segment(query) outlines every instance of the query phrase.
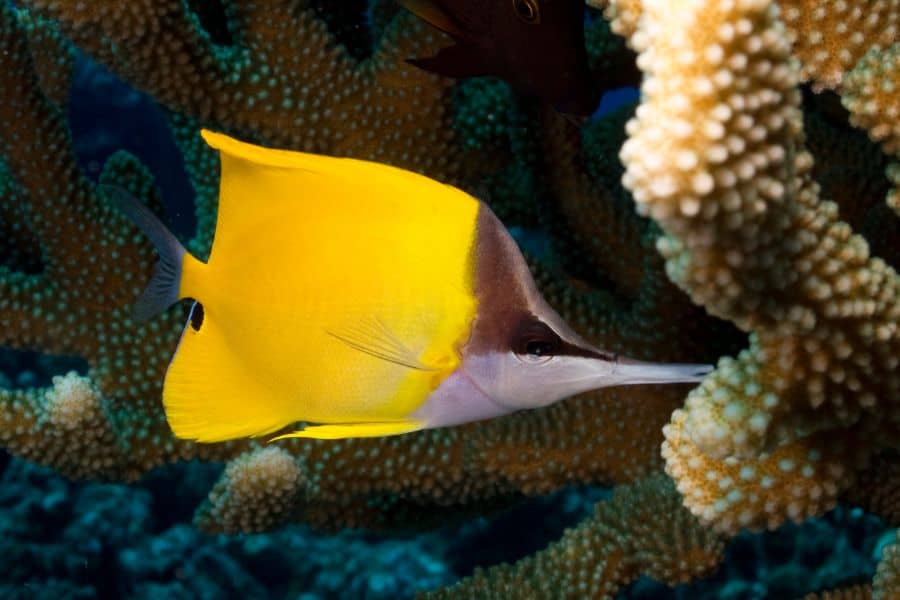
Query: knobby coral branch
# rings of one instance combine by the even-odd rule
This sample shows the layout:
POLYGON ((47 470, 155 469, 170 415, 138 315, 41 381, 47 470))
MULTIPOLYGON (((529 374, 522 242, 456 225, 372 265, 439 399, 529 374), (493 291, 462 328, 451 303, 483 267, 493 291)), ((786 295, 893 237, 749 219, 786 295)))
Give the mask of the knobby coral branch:
MULTIPOLYGON (((685 393, 677 387, 613 390, 493 422, 381 440, 195 445, 172 438, 159 405, 160 382, 185 317, 182 306, 140 327, 129 320, 126 309, 145 282, 154 257, 137 232, 116 216, 76 165, 62 111, 67 95, 68 63, 50 59, 60 40, 40 15, 53 16, 73 41, 169 109, 196 193, 199 229, 190 247, 207 250, 215 221, 216 160, 195 135, 202 125, 275 146, 379 160, 472 187, 487 172, 493 191, 528 199, 519 226, 545 225, 561 264, 535 256, 545 294, 592 340, 648 358, 686 360, 719 347, 722 328, 689 303, 662 275, 663 262, 652 250, 660 229, 631 213, 630 199, 599 186, 592 171, 590 123, 577 135, 567 123, 508 108, 514 95, 494 85, 468 99, 453 82, 412 69, 404 59, 431 53, 447 40, 410 16, 379 6, 372 56, 343 50, 310 4, 283 0, 221 2, 167 0, 110 7, 66 0, 27 0, 37 12, 0 9, 0 36, 4 102, 0 107, 0 217, 24 226, 0 242, 0 255, 11 268, 0 272, 0 344, 82 355, 90 372, 59 377, 46 390, 0 391, 0 441, 6 448, 74 476, 131 479, 162 463, 193 457, 231 462, 196 518, 209 531, 258 531, 295 519, 325 527, 409 525, 482 506, 497 506, 573 482, 629 483, 659 469, 659 432, 685 393), (471 138, 460 136, 460 114, 468 115, 471 138), (78 431, 78 453, 65 451, 78 431), (512 180, 532 168, 538 175, 512 180)), ((729 534, 742 525, 763 526, 823 511, 846 489, 873 453, 895 443, 892 400, 896 395, 896 274, 839 220, 836 206, 820 200, 806 151, 789 35, 766 2, 628 1, 609 3, 614 26, 641 55, 645 99, 628 129, 626 181, 641 208, 666 234, 659 243, 669 276, 709 311, 751 333, 750 349, 720 366, 670 420, 665 451, 667 466, 695 517, 680 507, 680 497, 663 479, 651 478, 625 488, 561 541, 519 565, 491 570, 461 584, 456 593, 499 594, 511 584, 540 596, 550 573, 565 577, 565 593, 609 594, 642 572, 673 583, 707 572, 720 558, 721 540, 705 523, 729 534)), ((125 186, 154 209, 159 201, 149 174, 131 157, 116 154, 105 166, 103 181, 125 186)))
POLYGON ((845 76, 868 51, 887 48, 900 38, 900 3, 895 0, 879 0, 865 3, 849 2, 842 0, 789 0, 780 3, 782 18, 796 57, 801 61, 800 75, 803 81, 810 81, 815 90, 839 88, 845 76))
POLYGON ((161 355, 170 352, 182 323, 177 312, 144 327, 135 327, 127 317, 127 307, 142 287, 152 255, 148 246, 106 203, 77 167, 62 109, 41 89, 50 81, 65 81, 65 75, 38 74, 36 64, 68 70, 68 60, 33 62, 25 27, 46 25, 41 21, 22 18, 5 4, 0 10, 0 66, 4 75, 4 101, 0 110, 0 149, 17 193, 2 196, 2 215, 15 213, 9 202, 24 202, 24 238, 40 242, 42 270, 32 275, 9 269, 3 284, 9 294, 0 299, 5 344, 17 347, 76 354, 85 358, 92 368, 90 385, 64 380, 50 388, 16 392, 0 391, 3 445, 12 451, 56 467, 72 476, 134 477, 159 462, 161 456, 179 454, 173 441, 159 439, 166 430, 158 402, 159 376, 165 365, 161 355), (75 417, 58 418, 60 406, 80 406, 84 411, 80 423, 85 429, 74 428, 75 417), (92 448, 72 455, 69 438, 77 432, 80 442, 92 448), (132 435, 139 430, 156 444, 134 445, 132 435), (71 404, 73 389, 80 400, 71 404))
POLYGON ((629 128, 630 137, 621 154, 627 168, 625 180, 641 211, 657 220, 668 235, 659 242, 671 278, 709 311, 753 332, 750 348, 734 360, 723 360, 716 371, 688 397, 684 410, 676 411, 666 433, 667 471, 676 479, 690 509, 725 532, 744 526, 775 526, 785 518, 799 519, 831 507, 838 492, 852 483, 852 472, 874 452, 897 438, 890 421, 900 380, 896 377, 900 280, 882 260, 870 257, 867 244, 838 219, 836 204, 822 201, 811 178, 812 157, 805 151, 797 72, 777 9, 766 1, 644 3, 642 20, 630 42, 641 52, 639 64, 645 71, 644 100, 629 128))
POLYGON ((307 3, 278 0, 227 3, 227 39, 214 41, 201 25, 201 14, 194 13, 185 0, 145 1, 107 8, 71 0, 30 0, 25 3, 59 20, 65 32, 127 81, 149 93, 170 110, 206 126, 225 128, 242 138, 307 151, 379 160, 452 180, 460 164, 447 144, 451 135, 442 111, 435 112, 452 82, 428 74, 403 62, 410 56, 428 56, 447 40, 407 13, 400 16, 389 24, 372 57, 359 62, 335 41, 307 3))
MULTIPOLYGON (((626 482, 659 469, 658 432, 685 392, 677 387, 615 390, 505 420, 388 439, 333 442, 286 442, 274 449, 252 442, 198 446, 171 438, 159 405, 159 384, 185 315, 177 308, 141 327, 127 319, 127 306, 143 286, 154 258, 142 238, 107 207, 103 198, 74 166, 67 134, 58 115, 54 119, 54 168, 33 173, 34 187, 45 185, 39 173, 58 173, 60 185, 70 186, 47 197, 46 211, 71 215, 77 230, 70 239, 93 252, 78 264, 78 297, 53 294, 59 316, 42 307, 39 318, 27 327, 52 331, 88 361, 90 373, 61 378, 49 389, 5 393, 3 406, 15 424, 4 428, 3 444, 11 450, 74 475, 128 480, 161 463, 192 457, 221 460, 240 457, 228 467, 197 519, 204 528, 229 531, 271 528, 292 517, 326 527, 402 525, 446 511, 464 510, 472 503, 501 505, 523 495, 544 493, 571 482, 626 482), (62 455, 60 447, 76 427, 86 430, 84 452, 62 455)), ((246 132, 269 143, 388 160, 447 178, 459 168, 463 152, 450 131, 452 101, 451 82, 412 70, 404 61, 441 37, 400 14, 386 27, 372 58, 358 64, 334 49, 334 42, 302 6, 282 2, 279 14, 294 28, 283 52, 275 52, 286 26, 262 12, 228 12, 240 53, 251 38, 261 40, 251 53, 256 74, 240 80, 244 95, 259 84, 261 74, 272 74, 279 91, 304 82, 295 70, 321 70, 355 95, 346 98, 354 113, 338 114, 342 126, 322 124, 330 109, 328 89, 299 84, 289 101, 253 92, 254 102, 237 102, 225 92, 220 98, 222 112, 205 115, 168 97, 163 87, 176 87, 181 79, 172 62, 135 60, 142 84, 176 110, 182 144, 190 149, 188 167, 202 187, 203 201, 199 203, 199 247, 208 243, 214 218, 215 162, 196 145, 196 127, 202 122, 218 129, 246 132), (397 132, 395 116, 404 114, 397 132)), ((38 123, 53 105, 43 93, 12 11, 2 12, 9 42, 18 44, 6 59, 15 62, 22 94, 31 99, 24 117, 38 123)), ((152 206, 157 199, 147 173, 124 154, 109 159, 102 179, 125 186, 152 206)), ((74 37, 102 32, 107 16, 89 9, 78 17, 57 13, 74 37)), ((127 45, 121 39, 88 46, 114 68, 125 63, 127 45)), ((624 332, 616 347, 649 347, 638 332, 624 332)), ((128 18, 153 24, 147 4, 138 4, 128 18)), ((65 292, 72 283, 49 270, 45 279, 65 292)), ((686 359, 675 338, 664 352, 686 359)), ((42 249, 60 238, 38 236, 42 249)), ((29 335, 20 329, 12 334, 18 342, 29 335)), ((126 27, 115 35, 145 31, 126 27)), ((10 161, 15 178, 20 164, 10 161)), ((109 18, 126 19, 116 11, 109 18)))
POLYGON ((435 599, 470 598, 498 599, 516 597, 525 591, 529 598, 548 599, 611 598, 622 587, 643 574, 673 586, 707 574, 720 562, 723 549, 721 538, 705 528, 681 506, 681 499, 668 479, 659 475, 617 488, 613 498, 597 505, 594 516, 565 533, 562 539, 540 552, 511 566, 503 565, 480 571, 452 587, 426 596, 435 599))
POLYGON ((871 600, 872 596, 872 590, 870 585, 855 585, 853 586, 825 592, 818 594, 810 594, 805 596, 803 600, 871 600))

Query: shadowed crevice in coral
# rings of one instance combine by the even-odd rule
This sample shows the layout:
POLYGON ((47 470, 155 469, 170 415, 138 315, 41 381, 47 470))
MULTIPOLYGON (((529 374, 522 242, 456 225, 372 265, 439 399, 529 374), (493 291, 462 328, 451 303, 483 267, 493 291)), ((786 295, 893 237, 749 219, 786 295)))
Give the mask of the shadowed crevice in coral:
POLYGON ((88 364, 82 357, 74 356, 53 355, 35 351, 0 348, 0 388, 10 390, 48 386, 54 376, 61 375, 74 371, 80 374, 86 374, 88 370, 88 364))
POLYGON ((0 157, 0 268, 28 275, 36 275, 42 273, 44 268, 40 243, 30 224, 31 216, 21 190, 17 186, 4 161, 0 157))
POLYGON ((448 563, 459 577, 469 576, 477 568, 482 568, 498 564, 515 562, 542 549, 559 537, 568 528, 588 517, 594 504, 608 498, 611 494, 610 490, 602 488, 567 488, 544 498, 521 500, 515 506, 486 516, 464 525, 455 532, 449 532, 448 563), (515 543, 496 543, 498 540, 515 540, 515 543))
POLYGON ((807 92, 804 96, 804 126, 807 146, 816 158, 811 175, 821 187, 821 197, 830 199, 852 198, 852 202, 841 202, 839 209, 839 215, 870 243, 872 254, 881 258, 894 267, 900 266, 900 221, 884 201, 891 186, 885 174, 890 160, 865 133, 849 124, 846 111, 832 91, 815 96, 807 92))
POLYGON ((229 29, 228 17, 225 4, 219 0, 187 0, 188 5, 193 14, 199 21, 200 25, 207 33, 215 45, 229 46, 234 43, 233 33, 229 29))
POLYGON ((327 24, 330 31, 338 42, 345 47, 351 56, 358 60, 362 60, 369 57, 374 50, 374 43, 369 24, 371 18, 369 13, 370 9, 367 0, 342 0, 339 4, 331 0, 312 0, 310 3, 317 16, 327 24))
POLYGON ((185 240, 193 234, 196 224, 192 201, 194 194, 185 171, 184 162, 167 122, 165 114, 151 98, 124 83, 119 77, 80 51, 76 58, 71 97, 68 112, 75 151, 81 168, 93 180, 100 180, 110 157, 125 150, 142 164, 130 166, 129 171, 142 171, 117 180, 104 182, 127 188, 130 181, 139 187, 129 191, 142 199, 149 194, 148 186, 154 188, 155 209, 165 215, 174 232, 185 240))

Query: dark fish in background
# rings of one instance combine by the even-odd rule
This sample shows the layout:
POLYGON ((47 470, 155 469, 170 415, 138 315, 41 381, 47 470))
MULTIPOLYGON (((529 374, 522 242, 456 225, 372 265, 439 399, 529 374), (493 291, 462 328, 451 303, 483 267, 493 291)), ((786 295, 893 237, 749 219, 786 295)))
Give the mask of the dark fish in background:
POLYGON ((584 0, 398 0, 410 11, 453 37, 456 43, 430 57, 409 59, 410 63, 428 71, 455 78, 494 76, 504 79, 521 91, 537 97, 553 105, 559 112, 574 115, 589 115, 596 109, 601 92, 593 83, 584 42, 584 0))

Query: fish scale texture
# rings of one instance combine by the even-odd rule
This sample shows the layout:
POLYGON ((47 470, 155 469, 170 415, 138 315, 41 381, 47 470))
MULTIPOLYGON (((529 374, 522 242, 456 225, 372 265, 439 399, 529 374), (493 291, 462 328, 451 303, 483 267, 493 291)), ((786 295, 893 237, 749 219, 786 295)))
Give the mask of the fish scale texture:
MULTIPOLYGON (((231 462, 197 517, 197 524, 212 531, 259 530, 293 519, 326 528, 357 526, 383 528, 435 522, 477 506, 499 506, 571 483, 621 484, 616 498, 550 548, 510 567, 487 570, 443 594, 456 598, 513 585, 522 595, 558 592, 577 597, 586 590, 609 595, 641 573, 675 582, 707 572, 719 558, 722 539, 742 525, 768 526, 822 512, 856 483, 857 473, 874 453, 897 444, 891 425, 895 387, 895 276, 841 220, 860 194, 878 195, 866 165, 845 165, 861 185, 832 185, 841 208, 823 201, 809 174, 817 167, 805 151, 796 82, 813 76, 831 87, 865 51, 888 43, 871 35, 865 18, 844 20, 857 35, 832 18, 815 25, 834 43, 823 63, 802 57, 803 38, 765 2, 609 2, 613 31, 627 36, 648 79, 635 120, 621 133, 622 115, 572 131, 562 119, 497 86, 469 89, 406 66, 405 57, 430 53, 447 39, 385 3, 375 3, 372 52, 345 52, 311 5, 283 0, 225 2, 225 16, 205 12, 212 3, 175 1, 122 3, 26 0, 23 11, 0 7, 0 94, 0 234, 0 311, 0 344, 82 356, 90 371, 62 377, 46 388, 0 392, 0 440, 7 449, 77 477, 132 480, 161 464, 188 458, 231 462), (109 209, 102 195, 75 164, 63 111, 70 74, 70 48, 52 22, 74 43, 167 108, 197 196, 199 230, 189 246, 200 253, 208 249, 215 220, 216 161, 196 137, 201 125, 269 145, 386 161, 483 193, 511 225, 541 226, 551 233, 532 247, 532 264, 545 295, 577 329, 602 346, 654 360, 704 360, 731 354, 679 411, 685 389, 648 387, 608 391, 495 422, 382 440, 286 443, 273 449, 250 442, 198 446, 172 439, 159 406, 159 383, 185 319, 183 306, 139 327, 125 312, 149 276, 154 256, 139 235, 109 209), (635 216, 629 195, 616 189, 615 131, 626 138, 626 181, 645 216, 635 216), (642 479, 660 469, 660 430, 667 422, 665 460, 690 510, 678 509, 679 496, 659 479, 642 479), (750 348, 738 354, 741 338, 727 323, 709 317, 667 280, 665 271, 706 310, 750 332, 750 348), (76 427, 83 452, 68 452, 76 427), (588 547, 575 562, 560 558, 588 547), (800 71, 789 61, 792 51, 801 58, 800 71), (623 510, 641 498, 642 510, 623 510)), ((121 184, 152 207, 160 202, 151 177, 137 161, 118 154, 104 169, 105 182, 121 184)), ((608 64, 595 53, 623 51, 620 43, 605 44, 588 34, 593 65, 608 64)), ((890 598, 890 565, 886 560, 876 584, 876 597, 890 598)), ((895 17, 895 6, 873 2, 886 23, 895 17)), ((876 137, 887 117, 873 114, 869 121, 876 137)), ((816 157, 841 167, 840 152, 816 157)), ((858 208, 858 222, 871 222, 871 210, 858 208)), ((891 252, 889 228, 879 249, 891 252)))
POLYGON ((900 4, 895 0, 879 0, 861 3, 844 0, 788 0, 779 4, 781 10, 780 14, 793 47, 793 52, 801 62, 800 75, 804 81, 810 81, 815 90, 840 88, 847 74, 867 52, 878 49, 886 49, 900 38, 900 4))

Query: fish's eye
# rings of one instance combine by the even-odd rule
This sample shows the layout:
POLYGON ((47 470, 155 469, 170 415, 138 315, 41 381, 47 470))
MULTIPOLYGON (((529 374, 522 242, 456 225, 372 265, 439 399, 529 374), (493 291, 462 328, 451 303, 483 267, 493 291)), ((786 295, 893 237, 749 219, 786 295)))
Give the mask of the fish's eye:
POLYGON ((532 340, 526 343, 526 354, 530 356, 539 357, 551 356, 553 353, 553 344, 545 340, 532 340))
POLYGON ((513 8, 518 18, 525 23, 531 25, 540 23, 540 14, 538 0, 512 0, 513 8))
POLYGON ((548 326, 539 320, 528 320, 521 325, 516 333, 512 346, 512 350, 519 359, 531 363, 542 363, 548 361, 559 352, 561 342, 559 336, 548 326))
POLYGON ((535 364, 542 364, 551 360, 557 352, 557 346, 552 340, 546 339, 531 339, 524 343, 524 352, 516 353, 517 357, 524 362, 535 364))

